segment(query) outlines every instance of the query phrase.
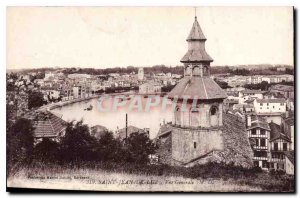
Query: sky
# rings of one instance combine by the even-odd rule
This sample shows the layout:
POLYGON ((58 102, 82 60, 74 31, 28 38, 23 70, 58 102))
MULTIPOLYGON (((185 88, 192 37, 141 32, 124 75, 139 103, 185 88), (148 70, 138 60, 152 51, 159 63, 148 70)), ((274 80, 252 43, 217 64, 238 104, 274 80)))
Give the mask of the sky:
MULTIPOLYGON (((193 24, 195 13, 194 7, 7 7, 6 43, 7 49, 7 69, 37 68, 46 67, 83 67, 104 68, 120 66, 149 66, 161 64, 174 66, 181 65, 180 60, 187 51, 187 44, 186 39, 193 24)), ((197 7, 196 13, 200 25, 206 38, 206 51, 214 60, 213 65, 273 64, 284 64, 293 65, 293 7, 197 7)))

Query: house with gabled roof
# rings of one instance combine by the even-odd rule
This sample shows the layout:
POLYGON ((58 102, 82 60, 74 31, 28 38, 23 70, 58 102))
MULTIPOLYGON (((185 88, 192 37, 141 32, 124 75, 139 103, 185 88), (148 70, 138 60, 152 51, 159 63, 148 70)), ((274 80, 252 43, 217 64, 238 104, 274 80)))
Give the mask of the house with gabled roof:
POLYGON ((284 133, 282 127, 279 125, 273 122, 272 121, 269 125, 271 130, 270 135, 270 145, 269 152, 270 150, 269 168, 274 169, 280 169, 284 170, 285 168, 285 152, 289 151, 291 150, 290 145, 291 145, 291 141, 289 137, 284 133))
POLYGON ((60 141, 58 140, 65 135, 65 131, 67 127, 67 122, 63 120, 58 116, 48 111, 37 111, 30 115, 27 115, 27 118, 33 121, 34 131, 33 135, 36 143, 40 141, 45 138, 48 138, 56 141, 60 141))
POLYGON ((254 165, 262 168, 263 169, 268 170, 268 156, 270 144, 269 142, 270 138, 270 132, 271 130, 268 123, 254 115, 248 115, 247 118, 247 126, 248 124, 247 131, 249 140, 252 142, 252 147, 254 154, 253 159, 254 165))

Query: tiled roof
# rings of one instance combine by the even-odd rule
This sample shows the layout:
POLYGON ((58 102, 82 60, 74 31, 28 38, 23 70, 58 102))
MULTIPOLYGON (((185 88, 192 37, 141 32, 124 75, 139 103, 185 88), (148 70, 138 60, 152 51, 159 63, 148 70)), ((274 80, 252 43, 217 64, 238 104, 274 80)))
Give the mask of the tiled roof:
POLYGON ((269 124, 271 130, 270 137, 270 141, 272 141, 278 139, 283 139, 289 142, 291 142, 290 138, 285 134, 283 132, 280 125, 279 125, 275 123, 272 122, 270 123, 269 124))
POLYGON ((285 153, 286 157, 290 160, 293 165, 294 165, 295 161, 295 155, 294 151, 288 151, 286 152, 285 153))
POLYGON ((257 90, 253 90, 247 89, 242 91, 241 92, 241 93, 246 94, 264 94, 265 92, 266 91, 257 90))
POLYGON ((247 108, 254 108, 254 105, 252 104, 245 104, 244 107, 247 108))
POLYGON ((234 99, 225 99, 224 102, 225 103, 238 104, 238 100, 234 99))
POLYGON ((294 87, 292 86, 286 85, 276 84, 278 85, 274 85, 270 88, 272 89, 282 91, 294 91, 294 87))
POLYGON ((249 99, 243 102, 250 104, 252 104, 254 100, 252 97, 251 99, 249 99))
MULTIPOLYGON (((131 125, 127 127, 127 137, 131 136, 130 135, 130 134, 135 133, 144 133, 146 132, 142 129, 141 129, 131 125)), ((121 128, 123 129, 119 129, 117 132, 117 137, 121 138, 122 139, 126 138, 126 128, 121 128)))
POLYGON ((290 118, 285 118, 284 121, 288 126, 294 126, 294 117, 288 117, 290 118))
POLYGON ((195 22, 194 20, 193 26, 191 30, 187 39, 186 39, 187 41, 196 40, 206 40, 206 39, 197 20, 197 17, 195 17, 195 22))
POLYGON ((170 124, 165 124, 161 126, 159 132, 158 131, 157 137, 160 137, 168 134, 172 132, 172 128, 170 124))
POLYGON ((57 116, 49 112, 40 112, 36 115, 35 116, 34 121, 34 125, 35 129, 34 132, 34 136, 35 138, 50 137, 57 137, 61 131, 62 132, 66 127, 66 122, 57 116))
POLYGON ((281 98, 276 98, 272 99, 256 99, 257 103, 285 103, 285 99, 281 98))
POLYGON ((218 155, 222 158, 224 162, 228 163, 233 162, 236 166, 251 167, 252 163, 253 152, 250 145, 244 122, 239 119, 236 115, 233 115, 228 113, 224 113, 223 116, 223 127, 224 147, 224 151, 218 152, 218 155))
POLYGON ((222 99, 227 98, 227 94, 219 86, 215 81, 208 77, 195 77, 189 78, 191 77, 186 76, 174 87, 172 91, 168 94, 169 98, 175 98, 177 97, 181 99, 183 98, 192 99, 196 98, 201 100, 214 99, 222 99))
POLYGON ((261 120, 257 120, 253 122, 252 121, 250 128, 249 126, 248 130, 255 128, 262 128, 267 130, 271 130, 268 123, 267 122, 259 121, 261 120))
POLYGON ((181 60, 179 60, 183 63, 188 62, 198 62, 203 61, 212 62, 213 60, 204 49, 198 49, 196 50, 188 50, 181 60))

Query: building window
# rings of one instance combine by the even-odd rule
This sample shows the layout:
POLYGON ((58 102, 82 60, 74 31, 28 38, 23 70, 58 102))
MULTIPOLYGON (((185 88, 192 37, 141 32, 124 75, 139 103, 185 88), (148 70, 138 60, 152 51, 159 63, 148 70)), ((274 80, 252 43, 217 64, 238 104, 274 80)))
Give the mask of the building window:
POLYGON ((268 162, 264 160, 263 162, 262 160, 262 166, 263 168, 267 168, 268 166, 268 162))
POLYGON ((199 109, 195 107, 192 107, 190 113, 190 125, 193 127, 199 127, 200 125, 200 118, 199 109))
POLYGON ((178 107, 176 108, 175 117, 175 124, 177 125, 181 125, 181 115, 180 108, 178 107))
POLYGON ((212 107, 211 111, 211 115, 216 115, 216 111, 217 111, 216 107, 212 107))
POLYGON ((269 103, 267 103, 267 106, 269 106, 269 103))
POLYGON ((260 143, 262 144, 259 146, 264 146, 262 147, 266 146, 266 139, 262 138, 264 139, 261 139, 260 143))
POLYGON ((196 149, 197 145, 195 141, 194 143, 193 146, 194 144, 194 149, 196 149))
POLYGON ((287 151, 287 143, 283 143, 283 151, 287 151))
POLYGON ((278 143, 274 143, 274 150, 277 151, 278 149, 278 143))
POLYGON ((263 129, 261 129, 260 132, 261 135, 265 135, 265 132, 267 132, 263 129))
POLYGON ((217 126, 218 124, 218 118, 217 111, 218 111, 217 107, 213 106, 212 108, 211 106, 210 115, 210 122, 211 126, 217 126))
POLYGON ((252 135, 256 135, 256 129, 252 129, 251 132, 252 135))
POLYGON ((256 144, 254 145, 259 146, 259 139, 255 139, 256 144))
POLYGON ((261 104, 260 102, 260 106, 263 106, 262 102, 261 104))

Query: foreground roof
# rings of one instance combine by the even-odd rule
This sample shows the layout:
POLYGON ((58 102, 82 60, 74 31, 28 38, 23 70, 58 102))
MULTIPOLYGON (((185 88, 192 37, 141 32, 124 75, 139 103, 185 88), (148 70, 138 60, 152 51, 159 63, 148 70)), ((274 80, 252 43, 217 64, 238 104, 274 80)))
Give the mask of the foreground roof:
POLYGON ((66 129, 67 125, 67 122, 63 120, 59 117, 50 112, 38 112, 40 113, 36 114, 34 118, 33 118, 35 130, 34 131, 34 137, 37 138, 50 138, 59 136, 61 132, 62 132, 66 129))
POLYGON ((213 99, 222 99, 227 98, 227 95, 225 91, 221 88, 219 86, 216 82, 209 77, 195 77, 191 78, 187 76, 186 76, 176 85, 168 95, 169 98, 174 98, 178 97, 180 99, 185 99, 183 98, 190 99, 198 99, 202 100, 213 99))

